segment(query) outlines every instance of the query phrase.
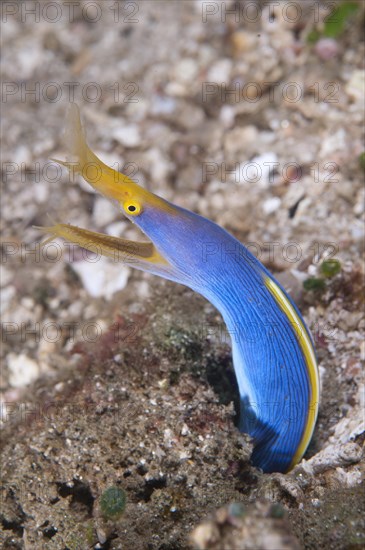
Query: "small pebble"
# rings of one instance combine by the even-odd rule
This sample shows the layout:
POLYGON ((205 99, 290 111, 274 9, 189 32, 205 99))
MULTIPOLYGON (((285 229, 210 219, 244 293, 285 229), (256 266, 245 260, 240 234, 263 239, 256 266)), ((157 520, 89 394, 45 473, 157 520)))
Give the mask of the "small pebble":
MULTIPOLYGON (((103 257, 98 257, 94 255, 95 261, 87 261, 73 262, 72 269, 79 275, 84 287, 91 296, 96 297, 104 297, 110 300, 115 292, 122 290, 126 287, 129 275, 129 269, 121 262, 115 262, 103 257)), ((93 254, 89 253, 91 259, 93 254)))
POLYGON ((315 44, 315 51, 318 56, 321 60, 325 61, 335 58, 339 53, 339 44, 335 39, 331 38, 322 38, 315 44))
POLYGON ((11 386, 16 387, 20 387, 25 386, 29 384, 35 380, 39 375, 39 366, 36 361, 30 358, 25 354, 21 354, 17 355, 14 353, 9 353, 7 357, 7 363, 9 370, 9 382, 11 386))
POLYGON ((114 128, 111 132, 111 136, 122 145, 128 148, 138 147, 141 143, 141 138, 139 128, 137 125, 132 124, 126 125, 121 124, 114 128))

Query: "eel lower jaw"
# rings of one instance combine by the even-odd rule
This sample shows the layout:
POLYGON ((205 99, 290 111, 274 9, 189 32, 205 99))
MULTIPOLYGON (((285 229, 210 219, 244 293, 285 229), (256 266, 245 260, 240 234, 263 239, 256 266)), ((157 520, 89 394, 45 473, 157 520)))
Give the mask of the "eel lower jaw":
POLYGON ((106 256, 116 261, 147 271, 151 271, 155 273, 161 268, 164 272, 169 269, 173 269, 169 262, 163 257, 152 242, 137 242, 107 235, 80 228, 69 224, 55 223, 54 225, 43 227, 35 227, 50 237, 41 244, 46 245, 55 238, 62 238, 90 251, 98 255, 106 256))

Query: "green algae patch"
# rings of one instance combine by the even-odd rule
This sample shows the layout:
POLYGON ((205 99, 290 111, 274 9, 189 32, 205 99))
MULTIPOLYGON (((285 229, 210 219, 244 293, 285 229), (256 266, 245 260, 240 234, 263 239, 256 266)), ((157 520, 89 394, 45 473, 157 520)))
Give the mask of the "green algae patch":
POLYGON ((333 258, 323 261, 321 265, 321 271, 324 277, 329 278, 331 278, 338 274, 341 270, 341 264, 339 260, 333 258))
POLYGON ((120 518, 124 512, 126 505, 126 493, 123 489, 113 486, 106 489, 102 494, 100 498, 100 508, 103 515, 105 519, 110 519, 114 520, 120 518))

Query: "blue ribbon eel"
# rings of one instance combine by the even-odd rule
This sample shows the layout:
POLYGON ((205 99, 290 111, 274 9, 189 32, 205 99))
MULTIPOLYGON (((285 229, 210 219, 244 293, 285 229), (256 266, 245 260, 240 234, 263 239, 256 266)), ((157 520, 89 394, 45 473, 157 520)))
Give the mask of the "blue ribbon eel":
POLYGON ((58 161, 74 173, 80 173, 93 188, 117 203, 125 216, 139 227, 150 241, 141 243, 96 233, 67 224, 59 223, 41 229, 51 237, 61 237, 88 249, 110 257, 117 258, 131 266, 185 285, 204 296, 221 312, 232 341, 233 362, 240 395, 240 416, 239 429, 253 437, 254 447, 251 459, 253 465, 267 472, 287 472, 300 461, 311 439, 317 417, 319 398, 319 383, 316 356, 311 336, 299 311, 284 289, 250 251, 220 226, 197 214, 175 205, 144 189, 129 178, 105 165, 89 148, 86 142, 77 105, 73 103, 69 109, 65 138, 74 161, 58 161))

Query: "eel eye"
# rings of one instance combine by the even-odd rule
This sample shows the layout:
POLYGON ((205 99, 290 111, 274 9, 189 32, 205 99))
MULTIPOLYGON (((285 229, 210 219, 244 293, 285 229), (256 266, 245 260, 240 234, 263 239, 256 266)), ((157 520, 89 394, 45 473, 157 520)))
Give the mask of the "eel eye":
POLYGON ((138 215, 141 211, 142 209, 140 204, 136 201, 131 200, 126 202, 125 202, 123 206, 126 213, 130 215, 134 216, 138 215))

